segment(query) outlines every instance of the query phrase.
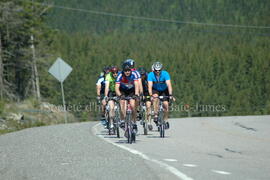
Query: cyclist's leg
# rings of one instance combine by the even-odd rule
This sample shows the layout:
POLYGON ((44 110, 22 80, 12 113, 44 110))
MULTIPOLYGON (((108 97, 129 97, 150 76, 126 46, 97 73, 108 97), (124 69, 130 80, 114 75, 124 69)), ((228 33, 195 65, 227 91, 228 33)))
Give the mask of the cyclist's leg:
MULTIPOLYGON (((169 98, 165 98, 163 102, 164 112, 164 120, 166 124, 166 128, 169 128, 169 124, 168 120, 169 114, 169 98)), ((167 88, 166 90, 161 93, 163 97, 164 96, 169 96, 169 93, 167 88)))
POLYGON ((158 91, 153 89, 153 95, 152 95, 154 98, 152 104, 153 102, 154 114, 154 120, 157 124, 158 111, 159 105, 159 99, 157 97, 159 96, 159 92, 158 91))
POLYGON ((121 108, 120 116, 121 120, 124 120, 126 115, 126 100, 120 100, 120 110, 121 108))
POLYGON ((105 117, 105 108, 107 103, 106 102, 104 98, 104 95, 101 95, 101 106, 102 116, 105 117))
MULTIPOLYGON (((136 118, 137 116, 136 101, 135 99, 131 99, 130 101, 130 105, 132 110, 132 117, 133 127, 136 131, 137 132, 136 118)), ((130 89, 127 94, 127 96, 132 97, 135 95, 135 87, 134 89, 130 89)))
POLYGON ((151 102, 148 98, 148 101, 146 98, 146 112, 147 126, 150 131, 154 130, 153 129, 152 123, 151 120, 151 110, 152 112, 151 105, 152 103, 151 102))
MULTIPOLYGON (((138 102, 134 99, 131 99, 130 101, 130 105, 132 109, 132 118, 133 122, 135 122, 136 124, 137 111, 136 107, 137 109, 136 103, 138 102)), ((130 89, 126 95, 129 97, 131 97, 135 95, 135 88, 131 89, 130 89)))
POLYGON ((148 90, 147 92, 143 92, 145 93, 143 94, 145 98, 144 99, 145 104, 146 108, 146 113, 145 111, 146 115, 146 120, 148 124, 151 124, 151 99, 149 95, 148 90))
POLYGON ((135 124, 136 122, 137 111, 136 108, 136 100, 132 99, 130 101, 130 105, 132 109, 132 119, 135 124))
POLYGON ((103 125, 106 125, 107 122, 105 118, 106 102, 104 99, 104 94, 100 94, 100 101, 99 108, 100 106, 99 113, 100 111, 101 120, 103 125))
POLYGON ((146 112, 147 116, 146 116, 148 124, 149 123, 151 123, 151 101, 147 100, 146 101, 146 112))
POLYGON ((136 118, 138 116, 139 118, 140 106, 140 99, 136 99, 135 101, 135 105, 134 109, 136 110, 136 118))
MULTIPOLYGON (((121 109, 120 114, 121 123, 122 122, 124 122, 126 115, 126 100, 121 100, 121 98, 119 102, 120 106, 120 111, 121 109)), ((126 96, 127 95, 126 91, 120 88, 120 91, 122 95, 126 96)))
POLYGON ((113 123, 114 113, 114 102, 115 101, 111 100, 107 103, 109 103, 110 109, 109 118, 110 116, 110 123, 111 129, 113 127, 113 123))
POLYGON ((168 101, 163 101, 164 113, 164 119, 167 123, 168 120, 169 112, 169 105, 168 101))
MULTIPOLYGON (((109 113, 110 118, 113 118, 114 116, 114 102, 115 101, 111 100, 107 103, 109 103, 110 109, 110 115, 109 113)), ((109 90, 108 97, 112 98, 112 97, 116 96, 114 92, 110 91, 109 90)))

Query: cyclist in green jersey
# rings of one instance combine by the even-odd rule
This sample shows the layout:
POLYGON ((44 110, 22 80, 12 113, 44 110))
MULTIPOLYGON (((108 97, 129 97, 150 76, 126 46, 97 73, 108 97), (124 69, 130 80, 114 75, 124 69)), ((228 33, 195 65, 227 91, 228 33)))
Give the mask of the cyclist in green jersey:
MULTIPOLYGON (((108 97, 116 97, 115 88, 115 82, 118 75, 119 70, 116 66, 112 67, 110 73, 107 74, 105 78, 105 96, 104 98, 107 102, 108 97)), ((113 100, 109 100, 108 102, 110 107, 110 111, 109 115, 110 119, 110 127, 112 130, 113 126, 113 119, 115 115, 114 112, 114 102, 113 100)))

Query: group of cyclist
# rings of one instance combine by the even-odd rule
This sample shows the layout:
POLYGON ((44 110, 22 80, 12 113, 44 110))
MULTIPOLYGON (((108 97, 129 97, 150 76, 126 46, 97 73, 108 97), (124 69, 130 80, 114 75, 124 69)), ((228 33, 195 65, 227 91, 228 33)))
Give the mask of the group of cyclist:
POLYGON ((101 102, 102 108, 102 117, 104 119, 105 107, 108 102, 110 108, 109 117, 109 128, 113 128, 113 124, 115 100, 112 98, 118 97, 120 106, 120 111, 121 127, 125 127, 125 122, 127 97, 131 97, 129 101, 132 111, 132 115, 133 129, 137 130, 137 126, 136 122, 137 118, 137 111, 139 111, 139 106, 140 100, 144 102, 146 106, 146 112, 147 126, 150 132, 153 128, 151 120, 152 110, 152 106, 153 104, 154 116, 154 121, 157 125, 158 120, 159 96, 164 96, 163 102, 164 112, 165 128, 168 129, 169 127, 168 117, 169 113, 169 102, 175 99, 172 94, 173 93, 170 76, 168 72, 163 69, 163 65, 159 62, 153 63, 152 67, 152 71, 148 73, 145 68, 135 68, 135 61, 132 59, 126 59, 122 64, 121 71, 117 66, 105 67, 96 84, 97 94, 97 99, 101 102))

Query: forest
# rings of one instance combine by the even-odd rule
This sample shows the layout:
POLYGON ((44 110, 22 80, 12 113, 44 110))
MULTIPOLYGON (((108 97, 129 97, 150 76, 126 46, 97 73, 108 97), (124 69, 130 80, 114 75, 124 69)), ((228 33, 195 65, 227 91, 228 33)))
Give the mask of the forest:
MULTIPOLYGON (((176 117, 189 116, 261 115, 270 113, 270 14, 270 1, 262 0, 242 0, 236 1, 220 0, 216 1, 206 0, 173 0, 169 1, 161 0, 132 1, 128 0, 86 0, 76 1, 58 0, 52 1, 1 0, 0 19, 0 88, 1 102, 20 101, 33 97, 41 101, 49 102, 58 105, 62 104, 60 85, 47 71, 58 56, 63 59, 74 69, 69 77, 65 80, 64 85, 67 106, 85 106, 95 101, 95 83, 103 67, 107 65, 115 65, 120 66, 124 59, 131 58, 135 60, 137 67, 145 67, 150 71, 151 64, 156 61, 162 62, 165 68, 171 75, 173 86, 173 93, 177 100, 174 104, 172 116, 176 117)), ((73 110, 79 121, 96 119, 97 112, 79 111, 73 110)))

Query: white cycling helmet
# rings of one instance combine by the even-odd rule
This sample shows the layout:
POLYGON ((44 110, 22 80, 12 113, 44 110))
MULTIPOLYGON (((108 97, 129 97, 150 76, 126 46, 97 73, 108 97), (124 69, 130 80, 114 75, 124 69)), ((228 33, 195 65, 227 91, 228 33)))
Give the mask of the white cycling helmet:
POLYGON ((158 71, 162 70, 163 66, 160 62, 155 62, 152 66, 152 71, 158 70, 156 71, 158 71))

